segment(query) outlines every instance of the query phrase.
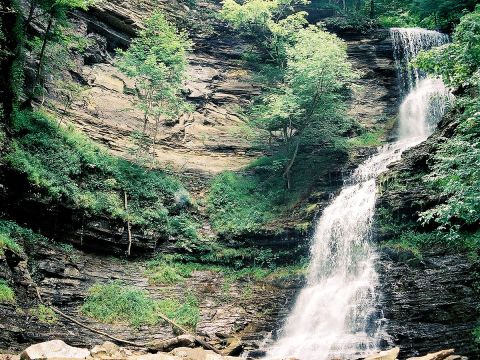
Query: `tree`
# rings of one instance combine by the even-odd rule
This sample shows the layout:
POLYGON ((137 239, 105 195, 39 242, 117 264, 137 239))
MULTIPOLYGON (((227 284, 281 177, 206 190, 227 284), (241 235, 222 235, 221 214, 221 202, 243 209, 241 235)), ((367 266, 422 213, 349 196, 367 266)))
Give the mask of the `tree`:
MULTIPOLYGON (((45 19, 45 27, 41 37, 33 87, 34 91, 37 86, 38 85, 42 85, 43 81, 44 69, 48 43, 56 37, 61 37, 61 30, 58 28, 66 24, 66 16, 68 11, 74 9, 81 9, 85 10, 94 3, 94 0, 30 0, 29 13, 25 26, 27 26, 32 20, 36 9, 41 12, 41 14, 45 19)), ((29 98, 33 97, 33 92, 29 98)))
POLYGON ((263 53, 267 55, 268 60, 280 66, 284 66, 286 59, 286 48, 294 43, 297 32, 303 28, 307 23, 306 17, 307 13, 302 11, 300 12, 295 11, 295 6, 309 4, 310 0, 247 0, 241 4, 238 3, 234 0, 223 0, 223 6, 221 12, 222 17, 231 24, 233 28, 239 31, 253 39, 258 49, 263 53))
POLYGON ((147 132, 147 126, 152 117, 157 124, 161 119, 171 120, 189 108, 183 98, 181 93, 186 75, 186 53, 192 47, 192 43, 184 32, 179 32, 173 25, 168 22, 162 13, 154 12, 145 22, 145 28, 141 30, 126 51, 118 50, 117 64, 122 72, 135 79, 139 100, 138 106, 144 114, 143 134, 147 132))
POLYGON ((345 92, 349 83, 355 76, 347 57, 345 43, 333 35, 315 26, 310 26, 298 32, 296 44, 287 49, 287 58, 286 73, 284 81, 280 88, 265 96, 263 103, 257 107, 255 125, 266 130, 271 134, 277 134, 287 149, 289 159, 284 168, 283 174, 287 187, 291 187, 291 171, 296 160, 301 146, 314 145, 324 146, 330 143, 349 126, 344 113, 344 104, 345 92))

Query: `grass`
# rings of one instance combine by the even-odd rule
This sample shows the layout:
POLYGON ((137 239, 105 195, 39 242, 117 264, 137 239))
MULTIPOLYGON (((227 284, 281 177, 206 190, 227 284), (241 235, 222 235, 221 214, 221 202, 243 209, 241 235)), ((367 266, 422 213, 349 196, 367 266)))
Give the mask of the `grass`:
POLYGON ((15 301, 15 294, 13 290, 6 282, 6 281, 0 279, 0 303, 14 303, 15 301))
POLYGON ((199 303, 197 298, 192 293, 187 293, 184 299, 181 300, 177 299, 166 299, 158 301, 157 305, 160 312, 166 315, 168 318, 173 319, 180 325, 185 326, 191 329, 195 328, 199 321, 200 317, 199 303))
POLYGON ((167 298, 160 300, 153 300, 146 291, 139 290, 133 287, 127 286, 120 282, 112 282, 105 284, 97 284, 91 287, 85 302, 81 309, 82 313, 97 320, 107 323, 126 323, 135 328, 145 325, 154 325, 160 322, 161 318, 158 313, 159 311, 179 324, 194 329, 199 319, 199 306, 198 301, 194 295, 188 293, 183 300, 171 298, 167 298))
POLYGON ((244 279, 254 281, 261 281, 270 278, 274 278, 278 279, 285 278, 295 275, 299 275, 304 273, 306 266, 306 261, 301 261, 291 265, 277 266, 271 265, 270 267, 252 266, 252 265, 239 268, 234 266, 224 265, 212 263, 203 263, 191 261, 183 261, 174 257, 164 256, 148 261, 147 266, 146 274, 151 284, 167 284, 171 285, 181 283, 192 276, 192 273, 196 271, 210 271, 222 274, 226 283, 231 283, 240 279, 244 279))
POLYGON ((3 233, 0 233, 0 255, 4 254, 5 250, 9 250, 13 252, 18 254, 22 251, 22 247, 13 239, 7 234, 3 233))
POLYGON ((47 201, 61 202, 75 209, 81 210, 88 214, 105 216, 124 221, 128 219, 134 226, 179 238, 196 238, 196 228, 184 212, 193 203, 189 194, 178 180, 161 171, 148 169, 126 160, 109 155, 105 150, 71 127, 58 126, 57 120, 42 111, 24 111, 15 113, 14 122, 14 138, 9 146, 9 150, 3 159, 9 166, 25 176, 39 195, 47 201), (124 209, 123 198, 124 191, 128 194, 129 206, 128 212, 124 209))
POLYGON ((134 327, 138 327, 142 325, 152 325, 158 323, 159 319, 155 312, 156 308, 155 301, 151 299, 145 291, 138 290, 134 288, 126 286, 120 282, 113 282, 106 284, 96 284, 90 288, 85 302, 81 309, 84 314, 88 316, 106 323, 113 323, 122 322, 127 323, 134 327))
POLYGON ((244 173, 236 173, 228 171, 220 174, 212 181, 206 201, 207 209, 213 227, 222 237, 229 238, 261 233, 267 229, 280 232, 291 219, 293 214, 299 214, 299 217, 305 217, 301 204, 305 201, 316 181, 327 178, 332 164, 347 161, 346 153, 336 150, 323 150, 317 154, 300 154, 292 170, 292 188, 288 190, 282 175, 283 170, 289 159, 281 154, 269 157, 263 157, 256 160, 246 168, 244 173))
POLYGON ((347 142, 350 147, 354 148, 358 148, 377 147, 384 143, 383 138, 384 134, 384 130, 380 130, 378 131, 374 131, 366 132, 354 138, 349 139, 347 142))

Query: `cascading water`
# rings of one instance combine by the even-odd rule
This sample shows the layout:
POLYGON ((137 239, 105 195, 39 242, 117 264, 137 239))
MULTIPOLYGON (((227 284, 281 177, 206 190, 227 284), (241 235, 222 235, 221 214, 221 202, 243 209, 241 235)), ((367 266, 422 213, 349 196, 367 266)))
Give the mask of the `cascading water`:
POLYGON ((420 72, 411 70, 403 65, 415 57, 419 51, 445 43, 448 39, 445 34, 419 29, 391 29, 400 78, 409 92, 401 106, 399 116, 399 136, 397 141, 380 148, 377 153, 361 164, 346 182, 341 192, 324 211, 317 224, 311 247, 311 260, 308 272, 306 286, 301 290, 294 307, 283 328, 279 340, 268 350, 267 357, 271 359, 280 359, 291 356, 304 360, 322 360, 335 357, 347 359, 376 350, 381 329, 381 320, 375 307, 377 280, 375 265, 376 253, 371 241, 371 226, 374 213, 377 190, 375 180, 392 163, 399 160, 403 151, 425 140, 431 133, 443 114, 451 96, 440 80, 427 78, 420 72))

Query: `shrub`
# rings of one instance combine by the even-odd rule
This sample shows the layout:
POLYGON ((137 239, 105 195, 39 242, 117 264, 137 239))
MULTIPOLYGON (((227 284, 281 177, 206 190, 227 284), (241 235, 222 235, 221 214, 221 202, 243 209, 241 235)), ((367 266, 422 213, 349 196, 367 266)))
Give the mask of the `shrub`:
POLYGON ((13 290, 6 282, 6 281, 0 279, 0 303, 11 303, 15 302, 15 294, 13 290))
POLYGON ((134 327, 139 327, 146 324, 155 324, 159 321, 155 312, 156 306, 155 301, 150 298, 146 292, 127 286, 120 282, 112 282, 107 284, 96 284, 90 288, 85 302, 81 309, 84 314, 88 316, 106 323, 124 322, 129 324, 134 327))

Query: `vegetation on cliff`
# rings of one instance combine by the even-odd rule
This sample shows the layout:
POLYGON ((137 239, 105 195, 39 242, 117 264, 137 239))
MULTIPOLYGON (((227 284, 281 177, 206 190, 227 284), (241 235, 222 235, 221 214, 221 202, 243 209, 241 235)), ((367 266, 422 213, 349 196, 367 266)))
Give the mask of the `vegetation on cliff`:
POLYGON ((414 182, 425 192, 435 195, 434 201, 427 204, 418 204, 420 208, 410 221, 404 222, 410 216, 404 213, 400 222, 396 221, 390 210, 379 210, 381 221, 387 228, 402 229, 403 235, 390 243, 404 248, 411 249, 418 253, 418 249, 427 251, 433 248, 445 248, 451 251, 470 251, 475 255, 480 247, 480 209, 478 200, 480 196, 480 175, 479 171, 480 151, 480 102, 478 97, 480 86, 479 70, 480 60, 480 6, 476 11, 464 16, 455 30, 452 43, 420 54, 413 64, 434 75, 442 77, 445 83, 455 89, 456 97, 456 105, 447 116, 448 121, 454 124, 454 132, 451 137, 438 144, 428 163, 428 167, 421 173, 400 173, 398 178, 386 183, 386 191, 402 192, 402 182, 407 181, 414 182))

